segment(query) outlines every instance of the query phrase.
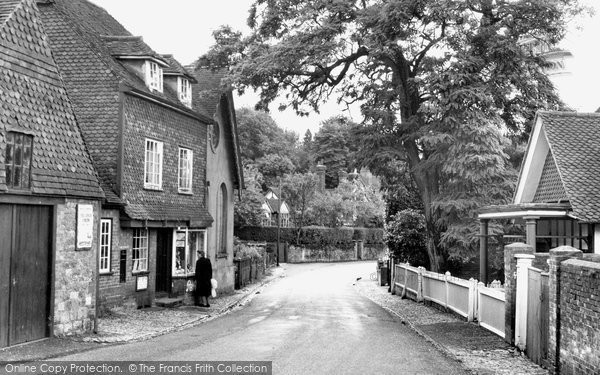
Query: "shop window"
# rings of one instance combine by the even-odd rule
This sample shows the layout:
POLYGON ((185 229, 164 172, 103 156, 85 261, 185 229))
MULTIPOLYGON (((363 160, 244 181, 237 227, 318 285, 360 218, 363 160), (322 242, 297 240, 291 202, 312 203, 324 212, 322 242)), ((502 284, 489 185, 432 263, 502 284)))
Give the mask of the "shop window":
POLYGON ((173 276, 184 277, 192 275, 195 273, 195 265, 197 258, 197 251, 206 251, 206 234, 205 230, 185 229, 177 229, 175 232, 175 242, 173 258, 173 276))
POLYGON ((33 136, 16 132, 7 132, 6 137, 5 169, 6 177, 6 184, 9 188, 22 189, 31 189, 31 171, 33 148, 33 136))
POLYGON ((148 271, 148 230, 145 228, 137 228, 133 230, 132 260, 133 266, 133 272, 144 272, 148 271))
POLYGON ((192 182, 193 160, 193 151, 188 149, 183 148, 179 148, 179 157, 178 180, 178 191, 181 193, 192 193, 192 182))
POLYGON ((111 270, 111 253, 112 231, 112 219, 101 219, 100 244, 99 258, 100 266, 100 273, 109 273, 111 270))

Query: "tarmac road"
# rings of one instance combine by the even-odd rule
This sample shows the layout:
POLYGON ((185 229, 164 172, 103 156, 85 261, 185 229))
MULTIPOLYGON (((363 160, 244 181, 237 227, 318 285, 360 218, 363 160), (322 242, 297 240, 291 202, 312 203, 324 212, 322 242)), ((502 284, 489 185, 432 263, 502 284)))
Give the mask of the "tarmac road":
POLYGON ((433 346, 405 325, 396 317, 354 290, 353 283, 358 275, 367 275, 376 269, 373 262, 285 265, 286 277, 271 284, 243 308, 195 327, 144 341, 109 347, 54 359, 69 361, 140 360, 225 361, 273 361, 273 374, 462 374, 467 373, 459 363, 446 357, 433 346))

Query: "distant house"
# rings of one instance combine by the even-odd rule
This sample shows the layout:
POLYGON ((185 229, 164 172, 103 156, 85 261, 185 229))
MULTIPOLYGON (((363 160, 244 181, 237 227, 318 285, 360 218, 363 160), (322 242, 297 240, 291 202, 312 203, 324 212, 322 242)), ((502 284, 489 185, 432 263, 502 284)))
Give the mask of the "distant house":
POLYGON ((535 252, 545 252, 560 245, 568 245, 589 253, 600 253, 600 195, 597 190, 600 183, 600 114, 594 113, 556 112, 539 112, 536 117, 520 173, 512 205, 482 207, 478 216, 481 223, 481 255, 486 258, 487 246, 488 224, 490 220, 512 219, 525 224, 525 242, 533 247, 535 252))
POLYGON ((224 75, 224 71, 212 71, 204 66, 202 61, 198 60, 186 69, 194 76, 196 83, 192 85, 194 110, 211 118, 212 122, 209 126, 207 148, 206 170, 207 192, 206 202, 209 213, 215 220, 214 224, 208 228, 207 237, 207 249, 216 271, 214 275, 218 282, 220 291, 234 290, 233 237, 234 224, 233 213, 235 191, 239 194, 244 189, 242 167, 239 146, 236 116, 232 91, 221 87, 221 80, 224 75))
POLYGON ((277 213, 281 212, 281 218, 280 227, 292 227, 293 225, 290 219, 290 208, 284 200, 280 200, 273 188, 269 188, 265 195, 265 199, 262 205, 261 226, 278 226, 278 218, 277 213))
POLYGON ((0 348, 40 339, 54 335, 65 335, 92 331, 96 318, 96 269, 99 247, 100 205, 104 198, 92 160, 87 150, 60 72, 54 58, 34 0, 3 0, 0 5, 0 155, 2 166, 0 170, 0 348))
MULTIPOLYGON (((104 194, 99 228, 100 232, 99 276, 100 304, 109 306, 133 300, 139 306, 150 305, 156 297, 182 295, 186 290, 187 282, 193 277, 197 250, 208 250, 208 231, 215 218, 209 212, 207 201, 213 198, 207 182, 207 145, 209 129, 214 122, 213 117, 193 110, 192 100, 195 77, 171 56, 156 53, 139 36, 134 36, 103 9, 85 0, 38 0, 43 26, 49 37, 50 44, 99 177, 104 194)), ((214 261, 217 254, 208 252, 214 261)), ((216 273, 220 262, 214 262, 216 273)))

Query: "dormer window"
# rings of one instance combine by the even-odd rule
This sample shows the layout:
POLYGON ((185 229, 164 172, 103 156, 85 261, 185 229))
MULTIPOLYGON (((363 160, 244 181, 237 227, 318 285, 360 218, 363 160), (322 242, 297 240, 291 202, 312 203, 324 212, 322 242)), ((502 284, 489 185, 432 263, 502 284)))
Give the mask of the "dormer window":
POLYGON ((146 61, 145 66, 145 73, 146 85, 152 90, 163 92, 163 71, 161 67, 155 62, 151 61, 146 61))
POLYGON ((179 100, 190 109, 192 106, 192 91, 191 82, 187 79, 182 77, 178 77, 178 90, 179 100))

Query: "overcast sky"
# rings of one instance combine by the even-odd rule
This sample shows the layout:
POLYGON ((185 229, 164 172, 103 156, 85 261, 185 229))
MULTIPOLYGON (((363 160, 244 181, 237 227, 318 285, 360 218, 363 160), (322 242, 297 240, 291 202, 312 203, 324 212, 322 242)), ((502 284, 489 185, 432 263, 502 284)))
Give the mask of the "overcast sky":
MULTIPOLYGON (((225 23, 236 29, 247 33, 246 21, 252 0, 223 0, 215 1, 193 0, 98 0, 91 0, 96 4, 104 8, 133 34, 143 36, 145 42, 159 53, 172 54, 183 64, 188 64, 207 51, 213 41, 212 32, 225 23)), ((575 56, 566 63, 571 74, 559 78, 556 82, 565 101, 576 110, 586 112, 594 112, 600 105, 600 98, 596 93, 600 83, 600 73, 598 58, 600 31, 600 17, 597 13, 594 17, 579 20, 578 25, 582 30, 574 29, 563 44, 575 56)), ((288 111, 282 113, 278 111, 276 105, 272 106, 271 115, 280 126, 296 131, 302 138, 307 128, 316 133, 320 121, 343 112, 334 104, 329 104, 321 109, 322 114, 301 118, 288 111)), ((256 102, 256 96, 246 95, 236 100, 236 107, 251 106, 256 102)), ((359 121, 360 114, 355 109, 353 113, 344 113, 359 121)), ((596 0, 584 0, 585 3, 596 6, 596 0)))

